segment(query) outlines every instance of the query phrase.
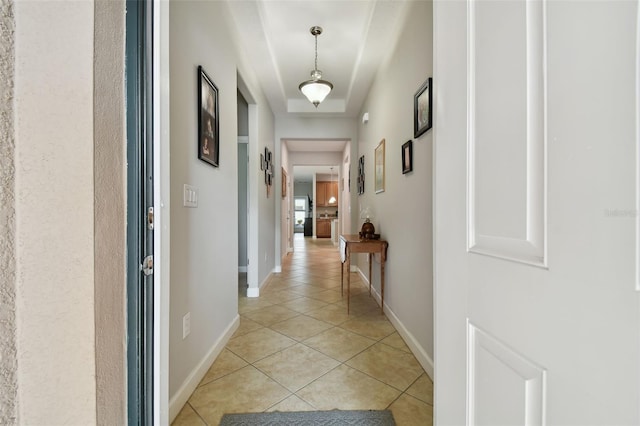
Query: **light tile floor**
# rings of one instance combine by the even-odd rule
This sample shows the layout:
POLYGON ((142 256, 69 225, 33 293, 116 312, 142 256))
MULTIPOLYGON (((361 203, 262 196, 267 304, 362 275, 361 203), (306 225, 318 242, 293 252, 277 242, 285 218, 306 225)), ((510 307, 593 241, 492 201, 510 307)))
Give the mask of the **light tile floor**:
POLYGON ((398 425, 431 425, 433 413, 433 384, 386 316, 380 314, 378 305, 356 273, 351 275, 352 289, 350 316, 346 312, 346 297, 341 296, 339 253, 329 240, 314 240, 295 233, 293 253, 288 255, 282 266, 282 273, 275 274, 258 298, 246 298, 246 285, 239 287, 240 326, 177 417, 172 425, 218 425, 223 413, 245 412, 350 409, 391 409, 398 425))

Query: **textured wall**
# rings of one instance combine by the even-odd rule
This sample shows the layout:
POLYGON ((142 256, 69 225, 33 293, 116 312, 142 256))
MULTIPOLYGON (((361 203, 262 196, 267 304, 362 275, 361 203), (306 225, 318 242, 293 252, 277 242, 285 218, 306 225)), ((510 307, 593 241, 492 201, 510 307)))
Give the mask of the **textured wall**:
POLYGON ((13 92, 14 74, 14 26, 12 0, 0 0, 0 79, 1 83, 0 88, 0 425, 15 425, 17 387, 16 380, 15 311, 15 233, 14 164, 13 92))
POLYGON ((59 424, 88 425, 96 423, 96 387, 94 293, 94 124, 93 116, 94 58, 94 3, 90 1, 19 1, 14 4, 15 28, 15 118, 16 245, 16 343, 18 359, 18 424, 45 425, 59 424))
POLYGON ((124 88, 124 69, 125 3, 118 0, 97 0, 95 4, 94 116, 95 228, 95 272, 96 373, 97 423, 101 425, 126 424, 126 308, 125 301, 126 279, 126 240, 125 204, 126 192, 125 159, 126 154, 124 88))

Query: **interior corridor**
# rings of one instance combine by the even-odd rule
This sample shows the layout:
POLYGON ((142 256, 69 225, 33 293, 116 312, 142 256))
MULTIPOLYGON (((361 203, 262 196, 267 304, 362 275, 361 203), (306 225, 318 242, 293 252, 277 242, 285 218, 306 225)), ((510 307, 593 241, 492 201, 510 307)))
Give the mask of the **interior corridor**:
POLYGON ((391 409, 398 425, 431 425, 433 413, 433 384, 386 316, 380 314, 379 307, 356 272, 351 275, 351 315, 346 314, 346 297, 341 296, 339 251, 329 240, 305 238, 302 234, 294 234, 294 252, 288 255, 282 266, 282 273, 272 275, 270 282, 262 289, 260 298, 247 298, 245 285, 239 287, 240 326, 177 417, 172 425, 217 425, 224 413, 316 410, 391 409))

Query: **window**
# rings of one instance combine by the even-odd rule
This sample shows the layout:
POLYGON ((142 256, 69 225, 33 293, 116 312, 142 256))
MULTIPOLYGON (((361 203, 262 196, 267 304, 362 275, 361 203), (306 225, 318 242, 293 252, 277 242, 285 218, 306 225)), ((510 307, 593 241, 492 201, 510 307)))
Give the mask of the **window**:
POLYGON ((294 200, 294 218, 296 226, 303 226, 306 216, 307 208, 307 199, 304 197, 295 197, 294 200))

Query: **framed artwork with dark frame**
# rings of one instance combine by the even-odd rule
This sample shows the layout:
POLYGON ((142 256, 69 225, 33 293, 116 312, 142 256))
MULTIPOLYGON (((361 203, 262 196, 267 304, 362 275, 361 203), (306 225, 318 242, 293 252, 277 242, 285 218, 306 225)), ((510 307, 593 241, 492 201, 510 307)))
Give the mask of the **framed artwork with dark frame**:
POLYGON ((210 164, 215 167, 219 167, 219 128, 218 89, 204 70, 202 66, 198 66, 198 158, 210 164))
POLYGON ((359 158, 358 169, 357 187, 357 191, 358 195, 360 195, 364 194, 365 190, 365 182, 364 161, 364 155, 359 158))
POLYGON ((417 91, 414 96, 414 138, 418 137, 424 133, 432 127, 432 78, 428 78, 417 91))
POLYGON ((413 166, 412 139, 402 145, 402 173, 405 174, 413 171, 413 166))
POLYGON ((382 139, 381 141, 375 149, 375 193, 380 193, 385 191, 385 139, 382 139))

